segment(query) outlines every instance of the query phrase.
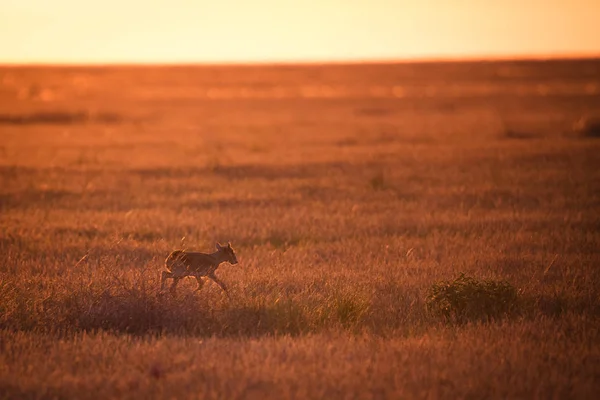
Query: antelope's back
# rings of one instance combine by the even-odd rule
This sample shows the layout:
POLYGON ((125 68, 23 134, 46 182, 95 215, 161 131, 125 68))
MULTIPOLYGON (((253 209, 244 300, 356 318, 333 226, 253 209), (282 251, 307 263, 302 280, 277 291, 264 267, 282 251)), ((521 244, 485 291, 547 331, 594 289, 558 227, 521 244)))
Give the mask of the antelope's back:
POLYGON ((197 252, 185 252, 185 262, 187 267, 190 272, 201 272, 199 273, 207 272, 213 267, 215 266, 215 259, 211 255, 203 253, 197 252))

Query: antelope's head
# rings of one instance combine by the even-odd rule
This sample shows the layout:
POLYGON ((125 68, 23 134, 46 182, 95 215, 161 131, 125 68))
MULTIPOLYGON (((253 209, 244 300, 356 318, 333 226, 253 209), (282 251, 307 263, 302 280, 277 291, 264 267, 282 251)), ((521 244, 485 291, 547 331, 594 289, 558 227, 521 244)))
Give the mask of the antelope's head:
POLYGON ((225 246, 220 245, 222 244, 216 243, 216 247, 218 251, 222 253, 223 255, 224 260, 230 263, 231 264, 237 264, 238 262, 237 258, 232 247, 230 243, 229 243, 225 246))

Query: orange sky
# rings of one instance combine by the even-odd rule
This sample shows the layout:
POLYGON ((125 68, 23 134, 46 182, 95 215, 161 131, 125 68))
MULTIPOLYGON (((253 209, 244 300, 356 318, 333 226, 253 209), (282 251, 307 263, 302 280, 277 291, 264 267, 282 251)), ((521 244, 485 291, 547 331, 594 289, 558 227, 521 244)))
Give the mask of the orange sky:
POLYGON ((79 0, 0 0, 0 63, 38 63, 253 62, 317 61, 434 58, 456 58, 576 56, 600 56, 600 0, 294 0, 213 0, 107 0, 91 2, 79 0))

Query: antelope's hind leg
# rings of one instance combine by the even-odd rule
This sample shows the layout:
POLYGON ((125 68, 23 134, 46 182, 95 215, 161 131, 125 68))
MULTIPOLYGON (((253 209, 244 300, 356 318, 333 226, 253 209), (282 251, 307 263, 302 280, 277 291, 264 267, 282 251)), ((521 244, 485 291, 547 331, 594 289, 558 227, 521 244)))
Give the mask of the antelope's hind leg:
POLYGON ((189 275, 185 265, 179 261, 174 263, 170 267, 170 273, 168 276, 174 280, 170 288, 171 293, 175 295, 176 288, 179 281, 183 278, 189 275))

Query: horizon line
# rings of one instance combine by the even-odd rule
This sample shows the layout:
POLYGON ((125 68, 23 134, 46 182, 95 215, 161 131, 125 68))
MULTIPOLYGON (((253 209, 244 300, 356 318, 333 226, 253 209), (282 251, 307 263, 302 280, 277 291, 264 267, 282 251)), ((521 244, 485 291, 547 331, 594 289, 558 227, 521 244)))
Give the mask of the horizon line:
POLYGON ((174 67, 178 66, 221 67, 302 66, 337 65, 365 65, 388 64, 410 64, 443 63, 528 62, 561 61, 585 61, 600 60, 600 53, 592 54, 551 54, 529 55, 504 55, 474 56, 468 55, 395 58, 372 58, 364 59, 356 58, 321 60, 306 60, 302 59, 294 60, 221 61, 134 61, 61 62, 29 61, 24 62, 0 61, 0 67, 174 67))

